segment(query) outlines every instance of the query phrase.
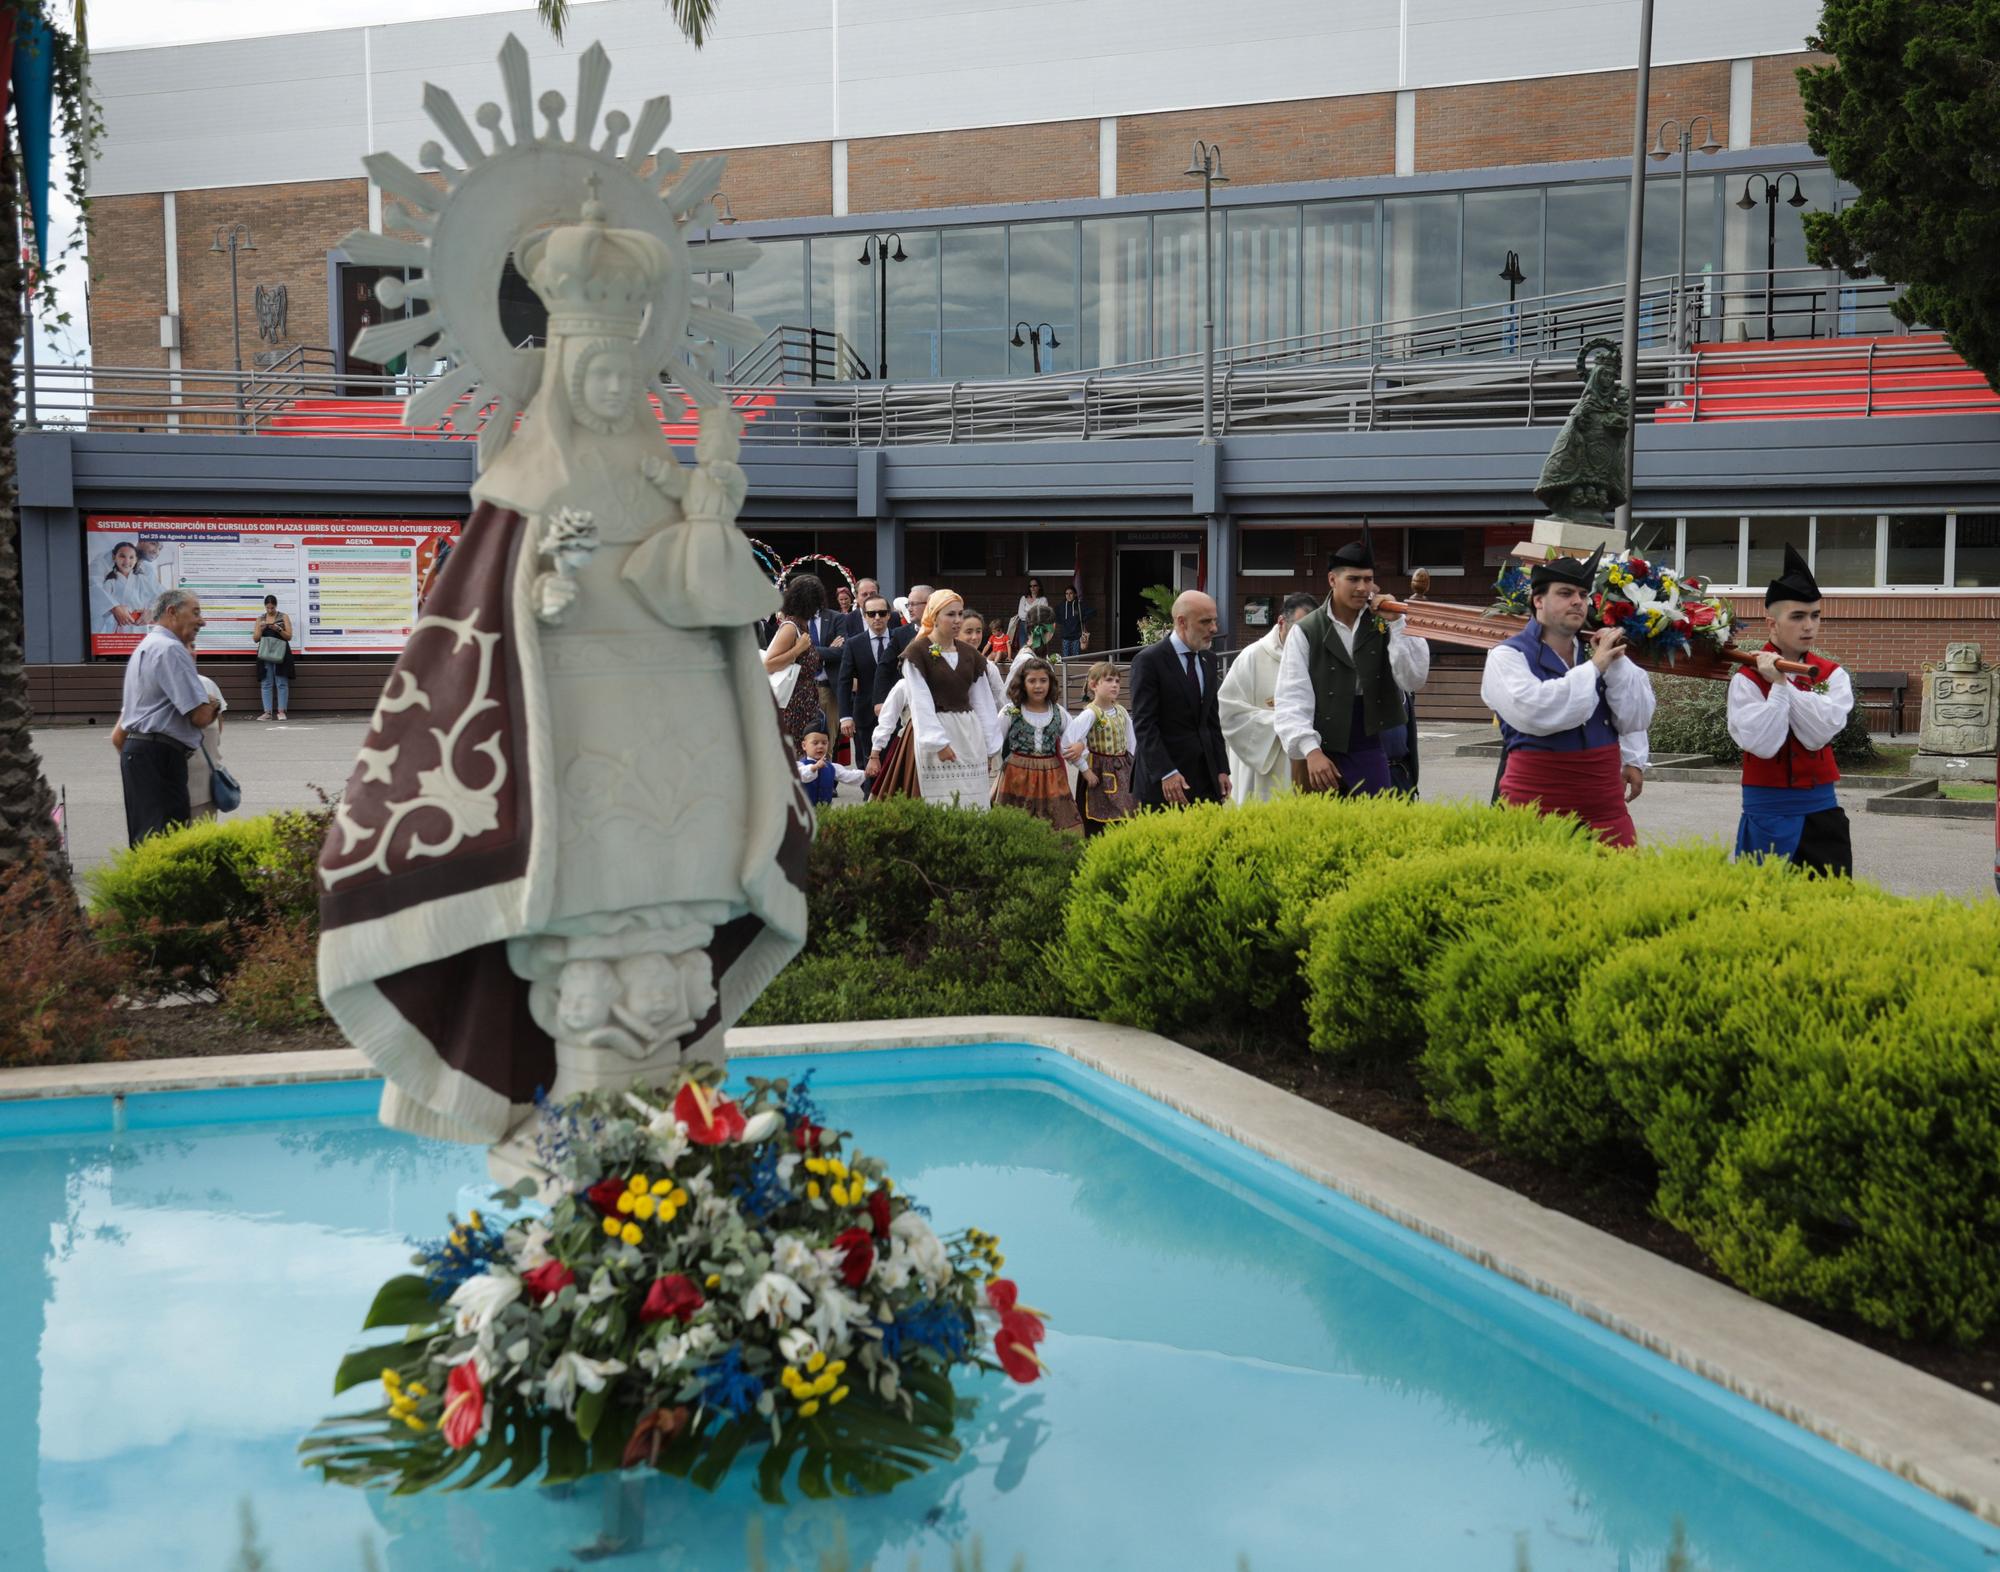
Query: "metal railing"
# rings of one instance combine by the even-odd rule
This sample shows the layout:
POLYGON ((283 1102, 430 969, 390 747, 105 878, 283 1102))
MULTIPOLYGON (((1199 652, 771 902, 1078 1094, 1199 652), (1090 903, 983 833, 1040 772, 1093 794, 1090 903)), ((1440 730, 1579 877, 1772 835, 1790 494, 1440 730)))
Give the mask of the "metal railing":
MULTIPOLYGON (((1093 373, 988 382, 771 385, 730 388, 747 415, 745 442, 854 447, 1196 436, 1200 430, 1201 376, 1187 371, 1134 377, 1093 373)), ((1641 352, 1635 413, 1639 421, 1679 424, 1732 419, 1988 412, 2000 406, 1987 382, 1936 340, 1902 337, 1851 343, 1704 345, 1688 353, 1641 352)), ((1573 352, 1516 359, 1459 357, 1226 368, 1216 378, 1217 428, 1223 435, 1553 425, 1565 419, 1581 388, 1573 352)), ((481 414, 463 403, 429 433, 408 433, 399 424, 399 402, 415 385, 410 377, 345 375, 303 362, 252 374, 109 367, 40 366, 33 425, 46 429, 397 437, 471 437, 481 414)), ((681 422, 687 413, 669 403, 665 418, 681 422)))
POLYGON ((740 387, 803 383, 812 386, 830 383, 869 380, 869 370, 842 334, 830 329, 787 326, 773 328, 760 343, 737 360, 728 373, 731 384, 740 387))

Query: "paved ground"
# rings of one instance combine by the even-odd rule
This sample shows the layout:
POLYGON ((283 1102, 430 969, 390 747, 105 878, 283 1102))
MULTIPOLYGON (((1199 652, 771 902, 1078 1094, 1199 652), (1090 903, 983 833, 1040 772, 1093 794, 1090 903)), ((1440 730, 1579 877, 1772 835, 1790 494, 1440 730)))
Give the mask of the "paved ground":
MULTIPOLYGON (((1993 826, 1988 821, 1941 821, 1867 814, 1858 795, 1847 799, 1859 870, 1892 890, 1908 894, 1941 892, 1992 900, 1993 826)), ((270 723, 232 719, 225 723, 225 760, 244 785, 246 812, 313 803, 315 786, 335 792, 345 781, 365 729, 360 721, 316 720, 270 723)), ((98 864, 124 843, 122 796, 106 728, 66 727, 45 729, 35 736, 52 784, 67 793, 72 854, 82 869, 98 864)), ((1734 786, 1655 781, 1633 807, 1642 840, 1733 838, 1738 798, 1734 786)), ((1489 759, 1454 757, 1449 750, 1462 733, 1425 729, 1424 796, 1485 801, 1490 795, 1495 764, 1489 759)))

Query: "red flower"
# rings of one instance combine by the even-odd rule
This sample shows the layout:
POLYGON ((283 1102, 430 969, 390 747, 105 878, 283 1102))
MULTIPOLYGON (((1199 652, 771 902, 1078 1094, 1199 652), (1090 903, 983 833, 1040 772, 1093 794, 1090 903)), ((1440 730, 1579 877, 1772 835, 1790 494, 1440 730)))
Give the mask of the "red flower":
POLYGON ((736 1103, 716 1096, 695 1082, 688 1082, 678 1093, 672 1106, 673 1116, 687 1127, 689 1139, 698 1145, 713 1146, 737 1139, 744 1133, 747 1121, 736 1103))
POLYGON ((1040 1343, 1046 1335, 1045 1325, 1037 1315, 1027 1309, 1009 1309, 1001 1315, 1001 1335, 1010 1337, 1031 1347, 1040 1343))
POLYGON ((522 1274, 522 1283, 536 1303, 544 1303, 554 1298, 562 1288, 576 1281, 574 1272, 559 1261, 551 1260, 522 1274))
POLYGON ((1687 620, 1693 627, 1705 627, 1714 624, 1716 614, 1714 608, 1705 604, 1697 604, 1687 609, 1687 620))
POLYGON ((463 1449, 475 1441, 483 1424, 485 1404, 483 1387, 473 1361, 468 1360, 450 1370, 446 1385, 447 1403, 440 1427, 446 1443, 454 1449, 463 1449))
POLYGON ((1673 628, 1684 635, 1691 631, 1693 625, 1687 617, 1683 616, 1673 624, 1673 628))
POLYGON ((824 1127, 803 1119, 794 1129, 793 1136, 795 1147, 800 1153, 807 1153, 817 1149, 824 1131, 824 1127))
POLYGON ((1634 610, 1632 604, 1622 601, 1607 601, 1602 612, 1603 622, 1607 625, 1614 625, 1631 616, 1634 610))
POLYGON ((706 1302, 702 1290, 689 1278, 680 1274, 671 1274, 655 1280, 650 1286, 640 1312, 641 1324, 675 1318, 687 1323, 706 1302))
POLYGON ((994 1352, 1004 1371, 1018 1383, 1027 1384, 1037 1380, 1044 1367, 1033 1351, 1034 1343, 1040 1341, 1041 1329, 1039 1321, 1023 1312, 1010 1312, 1003 1316, 1001 1328, 994 1341, 994 1352), (1034 1329, 1031 1333, 1025 1323, 1031 1323, 1034 1329))
POLYGON ((889 1238, 891 1216, 890 1197, 888 1191, 879 1187, 868 1195, 866 1203, 875 1238, 885 1241, 889 1238))
POLYGON ((586 1197, 599 1211, 607 1215, 617 1214, 617 1201, 628 1191, 627 1181, 614 1177, 608 1177, 586 1190, 586 1197))
POLYGON ((1629 560, 1628 566, 1636 579, 1643 580, 1651 576, 1652 569, 1644 560, 1634 557, 1629 560))
POLYGON ((874 1264, 875 1252, 873 1243, 867 1230, 855 1226, 844 1231, 833 1239, 833 1248, 841 1252, 843 1257, 840 1273, 843 1281, 849 1288, 858 1289, 864 1284, 874 1264))
POLYGON ((985 1296, 991 1308, 1004 1313, 1014 1309, 1018 1301, 1017 1285, 1010 1280, 996 1279, 986 1284, 985 1296))

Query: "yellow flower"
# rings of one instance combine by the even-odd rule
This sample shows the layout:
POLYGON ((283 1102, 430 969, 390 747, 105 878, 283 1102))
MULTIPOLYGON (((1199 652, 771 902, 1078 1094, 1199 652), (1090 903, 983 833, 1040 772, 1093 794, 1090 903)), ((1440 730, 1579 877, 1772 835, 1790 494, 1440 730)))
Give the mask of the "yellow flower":
POLYGON ((420 1383, 413 1382, 405 1389, 408 1396, 412 1398, 421 1398, 428 1395, 427 1389, 420 1383))
POLYGON ((621 1234, 622 1226, 617 1217, 609 1216, 604 1219, 603 1229, 606 1234, 615 1238, 621 1234))
POLYGON ((836 1177, 844 1180, 848 1175, 849 1171, 844 1162, 838 1158, 829 1159, 828 1168, 836 1177))
POLYGON ((847 1367, 846 1360, 836 1360, 827 1367, 830 1374, 838 1377, 844 1373, 847 1367))
POLYGON ((711 1273, 705 1278, 704 1287, 711 1291, 721 1286, 721 1275, 716 1273, 711 1273))
POLYGON ((809 1181, 807 1188, 807 1193, 810 1200, 818 1201, 821 1196, 821 1188, 817 1181, 809 1181))
POLYGON ((407 1427, 416 1432, 424 1432, 428 1427, 425 1422, 414 1414, 403 1415, 403 1421, 407 1427))
POLYGON ((685 1207, 690 1199, 689 1192, 677 1185, 672 1191, 669 1198, 672 1204, 676 1209, 685 1207))
POLYGON ((828 1372, 822 1374, 812 1383, 811 1390, 815 1395, 823 1395, 833 1389, 838 1383, 837 1377, 828 1372))
POLYGON ((821 1351, 816 1351, 811 1354, 806 1362, 807 1371, 816 1375, 827 1365, 826 1355, 821 1351))
POLYGON ((829 1404, 838 1404, 849 1396, 850 1388, 846 1386, 839 1386, 831 1395, 828 1400, 829 1404))
POLYGON ((800 1416, 804 1418, 810 1418, 818 1412, 821 1405, 817 1398, 802 1403, 799 1409, 800 1416))
POLYGON ((630 1208, 631 1213, 641 1220, 651 1219, 657 1209, 654 1197, 650 1194, 642 1194, 634 1200, 630 1208))
POLYGON ((641 1241, 644 1234, 636 1224, 626 1223, 621 1230, 620 1237, 625 1244, 637 1246, 641 1241))
POLYGON ((615 1209, 621 1214, 629 1215, 634 1211, 638 1197, 634 1192, 629 1190, 620 1194, 615 1209))
POLYGON ((470 1226, 476 1231, 483 1230, 484 1224, 480 1212, 476 1209, 471 1209, 468 1215, 470 1226))
POLYGON ((827 1174, 830 1170, 830 1164, 826 1159, 818 1158, 808 1158, 804 1165, 809 1173, 819 1175, 827 1174))
POLYGON ((664 1196, 669 1195, 675 1190, 675 1181, 669 1177, 654 1182, 650 1188, 653 1196, 664 1196))
POLYGON ((633 1174, 628 1181, 628 1189, 635 1194, 647 1192, 648 1182, 643 1174, 633 1174))
POLYGON ((402 1385, 402 1381, 398 1372, 392 1368, 385 1368, 380 1372, 380 1379, 383 1385, 392 1393, 400 1389, 402 1385))

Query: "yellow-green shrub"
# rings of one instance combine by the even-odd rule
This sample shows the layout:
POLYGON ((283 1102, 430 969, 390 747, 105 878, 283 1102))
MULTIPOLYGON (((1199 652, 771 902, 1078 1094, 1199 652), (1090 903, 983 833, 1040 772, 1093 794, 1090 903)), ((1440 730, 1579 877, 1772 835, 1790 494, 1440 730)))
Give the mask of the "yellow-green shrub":
POLYGON ((1307 919, 1308 946, 1304 963, 1310 1046, 1319 1052, 1417 1052, 1424 1027, 1417 1003, 1425 987, 1422 974, 1441 949, 1477 929, 1508 929, 1541 921, 1553 884, 1616 877, 1624 855, 1586 840, 1523 851, 1514 847, 1462 846, 1385 861, 1358 871, 1345 889, 1316 903, 1307 919))
MULTIPOLYGON (((1419 1009, 1426 1041, 1418 1066, 1434 1111, 1517 1152, 1565 1164, 1630 1136, 1571 1019, 1572 1006, 1600 963, 1630 946, 1690 924, 1700 933, 1718 913, 1755 907, 1772 926, 1774 945, 1786 927, 1830 906, 1875 906, 1889 900, 1869 885, 1808 879, 1782 863, 1732 863, 1718 847, 1686 845, 1639 849, 1552 885, 1511 924, 1472 929, 1443 948, 1423 977, 1419 1009)), ((1681 979, 1663 974, 1653 991, 1671 991, 1681 979)))
POLYGON ((1764 902, 1717 914, 1606 958, 1577 999, 1574 1026, 1660 1169, 1659 1214, 1694 1239, 1720 1270, 1751 1293, 1846 1311, 1905 1336, 1946 1336, 1972 1342, 2000 1327, 2000 908, 1934 900, 1841 899, 1835 884, 1814 913, 1785 916, 1764 902))
POLYGON ((87 879, 90 911, 105 947, 146 967, 190 981, 205 982, 223 975, 233 963, 238 941, 265 913, 265 875, 282 855, 275 814, 242 819, 208 819, 145 839, 92 872, 87 879))
POLYGON ((1207 806, 1143 816, 1091 842, 1072 885, 1055 958, 1079 1013, 1156 1030, 1264 1027, 1296 1032, 1302 995, 1299 971, 1308 914, 1316 900, 1344 887, 1356 869, 1457 844, 1529 849, 1574 845, 1583 833, 1573 821, 1542 818, 1528 811, 1468 805, 1415 804, 1400 798, 1341 799, 1294 795, 1251 807, 1207 806))

